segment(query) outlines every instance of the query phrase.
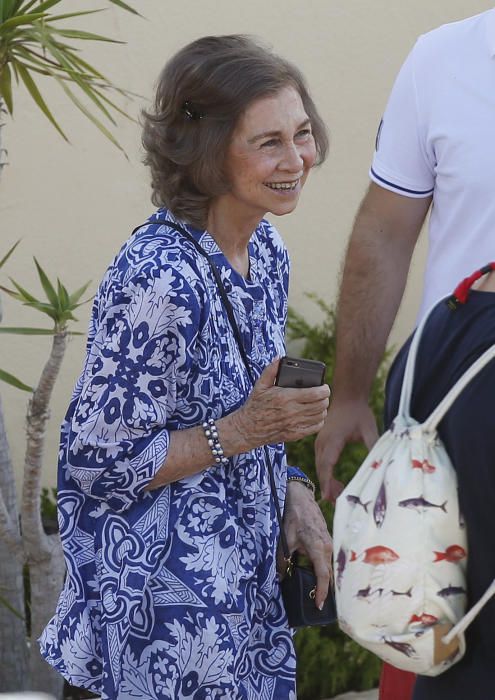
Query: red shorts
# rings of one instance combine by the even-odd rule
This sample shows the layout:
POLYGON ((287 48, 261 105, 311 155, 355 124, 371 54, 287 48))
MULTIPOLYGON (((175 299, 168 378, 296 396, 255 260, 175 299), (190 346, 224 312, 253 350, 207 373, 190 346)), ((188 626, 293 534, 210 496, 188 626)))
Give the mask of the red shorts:
POLYGON ((379 691, 379 700, 411 700, 413 692, 416 677, 414 674, 400 670, 388 664, 384 663, 382 668, 379 691))

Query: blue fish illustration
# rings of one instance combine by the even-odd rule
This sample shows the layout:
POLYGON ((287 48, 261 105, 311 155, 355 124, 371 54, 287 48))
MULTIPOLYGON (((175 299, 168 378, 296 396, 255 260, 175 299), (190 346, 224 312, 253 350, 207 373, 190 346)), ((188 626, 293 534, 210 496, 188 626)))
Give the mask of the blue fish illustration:
POLYGON ((413 587, 411 587, 406 591, 402 592, 398 592, 393 590, 391 592, 393 596, 405 596, 411 598, 412 596, 412 591, 413 587))
POLYGON ((371 586, 370 584, 367 588, 361 589, 357 591, 356 597, 361 599, 365 599, 369 597, 371 593, 371 586))
POLYGON ((449 585, 448 587, 444 588, 437 592, 437 595, 441 597, 446 598, 450 596, 463 594, 467 594, 467 592, 463 587, 449 585))
POLYGON ((421 495, 421 496, 403 500, 398 503, 399 506, 420 511, 429 508, 438 508, 447 514, 446 506, 448 501, 446 501, 440 505, 438 504, 434 504, 428 501, 421 495))
POLYGON ((366 513, 368 513, 368 506, 370 505, 371 501, 365 502, 367 503, 362 503, 361 499, 357 496, 353 495, 347 495, 347 498, 346 496, 348 502, 354 505, 359 505, 363 507, 366 513))
POLYGON ((370 585, 368 585, 367 588, 361 589, 357 591, 356 597, 362 599, 366 599, 376 595, 381 596, 384 591, 383 587, 372 590, 370 585))
POLYGON ((342 582, 342 577, 345 569, 347 558, 344 550, 340 547, 337 557, 336 561, 337 565, 337 576, 336 580, 337 586, 339 590, 342 582))
POLYGON ((400 652, 409 657, 415 656, 415 651, 414 647, 410 644, 405 642, 396 642, 392 640, 388 640, 384 637, 383 639, 384 643, 396 650, 400 652))
POLYGON ((377 527, 380 528, 383 524, 385 518, 387 507, 387 500, 386 493, 385 480, 383 480, 374 506, 373 513, 374 520, 377 527))

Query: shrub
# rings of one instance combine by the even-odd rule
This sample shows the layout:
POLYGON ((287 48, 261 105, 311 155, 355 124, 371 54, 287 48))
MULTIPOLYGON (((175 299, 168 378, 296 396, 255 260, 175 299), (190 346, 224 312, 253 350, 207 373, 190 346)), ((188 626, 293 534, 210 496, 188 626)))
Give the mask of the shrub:
MULTIPOLYGON (((314 700, 353 690, 358 691, 377 687, 381 662, 377 657, 363 649, 341 632, 336 626, 306 628, 296 633, 295 642, 298 660, 298 700, 314 700)), ((307 295, 319 306, 323 320, 312 326, 296 311, 289 309, 288 331, 287 336, 291 351, 299 356, 324 361, 327 367, 326 381, 330 384, 335 363, 335 309, 314 295, 307 295)), ((312 480, 317 480, 314 462, 314 437, 308 437, 287 446, 289 464, 301 466, 312 480)), ((363 445, 351 444, 344 449, 335 471, 336 477, 346 483, 350 480, 365 457, 367 451, 363 445)), ((389 353, 387 353, 381 365, 371 391, 370 403, 381 430, 383 411, 385 382, 389 353)), ((325 502, 319 502, 331 532, 333 516, 333 506, 325 502)))

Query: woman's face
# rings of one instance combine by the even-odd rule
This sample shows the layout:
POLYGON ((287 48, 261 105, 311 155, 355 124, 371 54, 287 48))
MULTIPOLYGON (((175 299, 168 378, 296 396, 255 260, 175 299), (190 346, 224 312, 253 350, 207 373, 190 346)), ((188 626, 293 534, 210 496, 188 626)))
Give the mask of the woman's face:
POLYGON ((226 159, 226 169, 231 187, 230 192, 222 197, 228 198, 229 207, 239 214, 261 219, 268 211, 278 216, 292 212, 296 206, 303 186, 316 158, 316 149, 310 122, 299 94, 293 86, 287 86, 274 95, 261 98, 252 103, 241 117, 233 135, 226 159))

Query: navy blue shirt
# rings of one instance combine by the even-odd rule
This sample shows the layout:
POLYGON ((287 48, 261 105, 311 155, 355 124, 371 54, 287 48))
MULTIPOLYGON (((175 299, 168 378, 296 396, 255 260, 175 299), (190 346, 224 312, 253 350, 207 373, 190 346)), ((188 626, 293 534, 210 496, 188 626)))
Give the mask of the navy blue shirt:
MULTIPOLYGON (((467 529, 468 547, 467 575, 468 603, 469 608, 481 597, 495 577, 495 361, 491 361, 467 386, 440 423, 439 432, 458 474, 460 503, 467 529)), ((495 343, 495 292, 482 292, 472 290, 466 304, 453 311, 442 301, 436 306, 424 329, 417 358, 410 414, 418 421, 424 421, 458 379, 483 352, 495 343)), ((413 700, 494 700, 495 693, 495 599, 491 599, 466 632, 467 651, 464 658, 443 674, 435 678, 417 677, 413 700)), ((401 349, 391 368, 387 384, 385 414, 385 428, 389 427, 398 410, 400 393, 410 338, 401 349)))

